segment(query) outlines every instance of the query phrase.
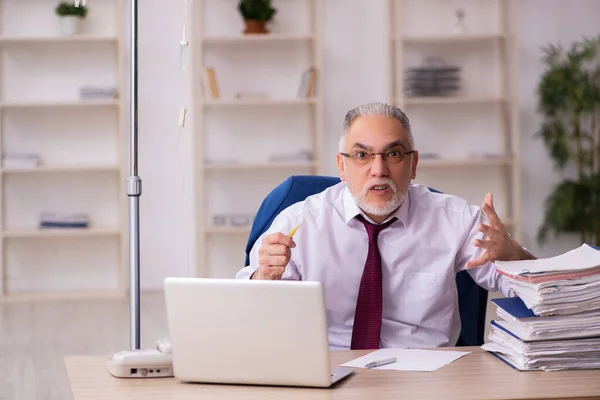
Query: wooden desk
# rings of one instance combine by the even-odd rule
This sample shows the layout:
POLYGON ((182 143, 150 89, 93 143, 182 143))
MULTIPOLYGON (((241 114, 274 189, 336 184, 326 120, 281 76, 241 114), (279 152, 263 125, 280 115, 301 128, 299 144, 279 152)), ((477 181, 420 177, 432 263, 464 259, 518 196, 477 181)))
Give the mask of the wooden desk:
MULTIPOLYGON (((457 348, 472 353, 434 372, 413 372, 357 369, 355 373, 331 388, 325 389, 183 383, 173 378, 133 379, 118 379, 111 376, 105 366, 106 356, 78 356, 65 358, 66 368, 74 400, 101 399, 126 399, 131 400, 174 399, 288 399, 435 399, 568 399, 600 399, 600 371, 519 372, 477 347, 467 348, 457 348)), ((366 353, 365 351, 331 352, 332 365, 339 365, 366 353)))

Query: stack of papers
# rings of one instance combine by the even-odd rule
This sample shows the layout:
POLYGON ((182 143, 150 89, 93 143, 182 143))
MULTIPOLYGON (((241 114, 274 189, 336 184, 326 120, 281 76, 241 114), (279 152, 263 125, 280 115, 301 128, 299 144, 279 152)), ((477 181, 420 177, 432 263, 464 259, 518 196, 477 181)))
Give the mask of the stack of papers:
POLYGON ((585 244, 579 248, 553 258, 512 262, 497 262, 498 271, 508 279, 510 287, 517 297, 491 300, 497 307, 496 313, 499 319, 493 320, 488 342, 481 347, 489 351, 519 370, 547 370, 600 368, 600 251, 585 244))
POLYGON ((511 262, 496 261, 498 272, 506 276, 510 283, 510 287, 536 315, 561 315, 578 313, 583 310, 600 309, 600 251, 584 244, 578 248, 558 256, 552 258, 511 262))

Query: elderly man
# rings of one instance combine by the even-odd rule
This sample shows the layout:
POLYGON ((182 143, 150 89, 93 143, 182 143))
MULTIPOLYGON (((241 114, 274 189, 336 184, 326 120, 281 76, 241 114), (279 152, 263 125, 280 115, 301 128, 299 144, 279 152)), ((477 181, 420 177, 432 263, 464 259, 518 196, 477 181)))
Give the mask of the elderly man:
POLYGON ((342 182, 283 210, 251 251, 250 265, 238 272, 237 279, 279 279, 320 281, 325 291, 329 341, 331 349, 370 349, 382 347, 428 347, 455 346, 460 333, 460 319, 458 308, 455 273, 466 268, 477 283, 488 290, 508 294, 507 286, 493 264, 494 260, 520 260, 534 257, 510 237, 495 211, 491 194, 486 195, 481 209, 455 196, 430 192, 426 186, 411 184, 417 173, 418 155, 407 116, 398 108, 382 103, 370 103, 349 111, 345 118, 337 162, 342 182), (297 233, 290 239, 290 230, 302 223, 297 233))

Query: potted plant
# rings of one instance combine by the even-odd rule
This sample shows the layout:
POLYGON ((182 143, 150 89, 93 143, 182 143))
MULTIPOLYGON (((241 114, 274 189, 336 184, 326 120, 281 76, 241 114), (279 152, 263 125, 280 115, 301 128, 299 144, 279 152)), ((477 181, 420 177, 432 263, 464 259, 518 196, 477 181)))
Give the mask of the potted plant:
POLYGON ((277 10, 271 6, 271 0, 240 0, 238 8, 245 22, 245 27, 244 34, 262 34, 269 33, 265 25, 272 20, 277 10))
POLYGON ((578 233, 582 243, 600 245, 600 51, 600 37, 596 38, 586 38, 579 42, 573 43, 568 51, 559 46, 550 45, 544 48, 544 63, 546 68, 537 87, 538 99, 538 108, 543 117, 543 123, 538 134, 543 140, 558 171, 565 172, 566 177, 556 186, 546 200, 544 220, 538 232, 538 240, 542 243, 546 240, 548 233, 553 231, 557 237, 559 233, 578 233))
POLYGON ((81 5, 77 6, 71 2, 62 2, 56 6, 55 11, 59 17, 61 34, 66 35, 73 35, 80 32, 81 22, 87 15, 88 10, 86 5, 81 5))

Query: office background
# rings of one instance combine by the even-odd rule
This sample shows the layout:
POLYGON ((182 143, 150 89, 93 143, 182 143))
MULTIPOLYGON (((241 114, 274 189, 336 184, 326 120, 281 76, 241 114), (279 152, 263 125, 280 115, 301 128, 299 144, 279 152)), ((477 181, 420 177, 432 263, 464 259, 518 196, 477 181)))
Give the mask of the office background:
MULTIPOLYGON (((180 163, 182 159, 186 182, 190 182, 193 157, 189 131, 183 134, 176 153, 176 121, 179 107, 189 103, 188 78, 179 71, 178 44, 181 34, 181 21, 184 15, 183 2, 176 2, 167 9, 158 1, 149 1, 141 10, 140 129, 142 133, 140 171, 145 183, 142 201, 142 284, 144 288, 159 288, 163 278, 171 274, 185 276, 192 258, 194 227, 193 221, 194 203, 189 197, 181 199, 180 163)), ((571 41, 598 34, 596 16, 600 14, 600 3, 592 0, 565 2, 558 0, 519 0, 516 24, 518 35, 518 98, 520 149, 522 243, 539 256, 552 256, 577 246, 578 235, 550 239, 547 245, 541 247, 534 238, 543 218, 544 200, 561 176, 553 170, 553 164, 542 141, 534 136, 540 125, 535 89, 543 70, 541 46, 551 43, 569 45, 571 41)), ((324 170, 326 174, 337 175, 334 159, 343 117, 347 110, 361 103, 388 98, 389 92, 389 39, 387 30, 381 25, 387 22, 387 0, 326 0, 324 5, 323 76, 319 84, 323 97, 324 119, 324 170)), ((443 173, 444 177, 454 174, 458 193, 461 189, 461 182, 468 182, 473 170, 457 168, 443 173)), ((417 110, 435 120, 437 114, 448 115, 447 109, 430 107, 417 110)), ((476 110, 466 112, 459 107, 452 107, 466 122, 478 116, 476 110)), ((450 3, 457 8, 469 2, 439 0, 432 3, 450 3)), ((246 238, 231 236, 224 240, 238 245, 246 238)), ((414 126, 417 147, 422 141, 419 126, 414 126)), ((288 133, 281 131, 283 147, 284 152, 288 133)), ((476 16, 467 14, 466 21, 470 25, 476 16)), ((268 172, 262 171, 255 176, 269 176, 268 172)), ((256 133, 249 122, 247 132, 256 133)), ((243 260, 240 253, 234 259, 243 260)), ((263 49, 256 54, 269 53, 263 49)), ((270 179, 276 181, 282 174, 270 179)))
MULTIPOLYGON (((391 38, 387 0, 317 0, 317 17, 324 29, 314 37, 305 37, 310 20, 306 4, 313 0, 274 0, 279 14, 271 28, 273 33, 292 32, 286 40, 251 43, 215 39, 206 45, 207 59, 214 70, 224 103, 207 97, 209 107, 198 107, 204 97, 195 85, 205 79, 201 66, 182 70, 180 55, 183 26, 192 45, 196 43, 185 6, 201 3, 210 10, 203 15, 209 34, 237 34, 244 28, 234 0, 141 0, 139 6, 139 173, 143 182, 141 205, 141 239, 142 335, 144 347, 167 335, 161 287, 166 276, 193 276, 201 271, 207 276, 232 277, 243 265, 248 226, 217 226, 223 214, 240 214, 237 224, 245 225, 245 215, 255 212, 266 193, 291 174, 313 172, 313 162, 303 163, 301 150, 310 147, 309 109, 317 110, 316 146, 320 153, 318 173, 337 176, 335 157, 344 114, 351 108, 370 101, 391 101, 391 38), (314 102, 295 98, 304 72, 313 63, 320 67, 314 102), (264 91, 289 100, 252 106, 229 101, 241 90, 264 91), (247 171, 226 162, 232 156, 253 167, 247 171), (200 155, 195 135, 202 134, 207 139, 200 155), (207 169, 197 168, 208 159, 223 162, 207 169), (181 107, 189 109, 183 129, 179 125, 181 107), (310 62, 314 44, 320 55, 310 62), (269 165, 269 156, 285 161, 269 165), (196 187, 200 173, 207 177, 196 187)), ((127 202, 124 182, 128 174, 127 28, 117 36, 117 26, 129 18, 114 11, 116 6, 126 6, 125 0, 88 0, 89 12, 82 29, 91 39, 61 35, 52 0, 0 0, 2 67, 2 221, 3 231, 0 318, 0 370, 12 371, 0 387, 0 398, 63 398, 68 391, 60 358, 65 354, 109 353, 128 346, 127 267, 127 202), (51 221, 53 213, 88 212, 89 228, 40 233, 38 223, 51 221), (40 154, 42 164, 31 171, 27 154, 40 154), (117 99, 110 96, 113 85, 124 95, 117 99), (36 378, 40 385, 28 385, 36 378)), ((541 47, 551 43, 567 46, 585 36, 598 36, 599 0, 516 0, 517 120, 518 222, 521 243, 540 257, 553 256, 579 246, 579 235, 561 235, 541 247, 535 237, 543 219, 545 199, 562 176, 555 169, 542 140, 534 136, 540 127, 536 90, 543 68, 541 47)), ((409 0, 416 17, 404 20, 415 34, 450 32, 456 21, 455 10, 464 9, 467 28, 484 39, 441 46, 446 61, 465 65, 463 80, 469 96, 486 100, 479 104, 414 104, 406 106, 418 149, 424 152, 449 151, 448 158, 463 159, 475 152, 497 152, 502 144, 497 85, 501 68, 489 37, 497 27, 497 0, 428 0, 424 9, 414 5, 422 1, 409 0), (428 17, 426 8, 437 10, 428 17)), ((487 190, 495 193, 498 209, 503 210, 501 165, 493 161, 487 166, 458 164, 419 169, 419 180, 480 205, 487 190)), ((419 66, 424 58, 417 48, 441 49, 430 44, 415 43, 409 66, 419 66)))
MULTIPOLYGON (((243 264, 248 220, 269 191, 291 174, 314 173, 337 175, 335 157, 344 113, 363 102, 398 100, 402 88, 393 93, 392 60, 403 63, 404 68, 423 66, 428 56, 441 56, 443 62, 460 67, 462 94, 476 102, 405 104, 420 153, 437 153, 454 161, 438 166, 423 156, 417 180, 480 205, 487 190, 494 193, 497 208, 507 224, 518 226, 520 242, 538 256, 553 256, 579 245, 579 235, 563 235, 541 247, 535 236, 543 220, 544 201, 561 176, 555 169, 542 140, 534 136, 541 125, 536 88, 543 69, 541 47, 550 44, 570 45, 571 41, 598 34, 595 19, 600 7, 596 1, 520 0, 507 25, 516 29, 516 52, 498 56, 499 10, 497 1, 404 1, 407 17, 389 18, 389 0, 330 0, 324 1, 284 0, 273 3, 279 11, 269 30, 285 39, 252 43, 226 39, 244 29, 235 0, 177 1, 170 3, 146 0, 139 7, 139 174, 144 182, 141 202, 141 289, 160 290, 164 277, 194 275, 232 277, 243 264), (517 174, 508 186, 518 188, 514 212, 504 213, 504 205, 512 200, 503 192, 502 161, 477 160, 473 154, 502 152, 501 98, 508 100, 498 87, 511 55, 516 56, 516 127, 514 131, 517 174), (393 28, 410 37, 452 33, 458 9, 465 11, 464 24, 477 40, 436 44, 392 41, 393 28), (192 47, 202 43, 203 59, 189 60, 187 71, 181 68, 180 45, 184 25, 192 47), (318 68, 314 99, 297 99, 304 72, 313 64, 318 68), (245 91, 268 93, 276 99, 257 106, 243 105, 256 99, 235 101, 235 95, 245 91), (202 66, 213 68, 220 98, 213 98, 202 66), (304 163, 302 151, 317 149, 317 158, 304 163), (189 111, 183 130, 178 125, 182 106, 189 111), (218 224, 238 213, 236 226, 218 224), (200 7, 203 26, 191 14, 200 7), (323 28, 311 36, 310 25, 314 23, 323 28), (231 157, 240 160, 239 165, 227 164, 231 157), (205 92, 195 86, 203 81, 205 92)), ((89 2, 89 14, 83 22, 82 35, 93 36, 92 41, 64 38, 57 42, 38 39, 57 36, 58 24, 51 4, 40 0, 25 4, 8 0, 4 1, 4 153, 37 152, 43 157, 40 173, 11 173, 5 168, 3 272, 5 296, 24 293, 23 299, 36 298, 123 294, 127 286, 127 217, 124 181, 128 175, 127 15, 114 14, 114 7, 126 4, 120 0, 89 2), (53 211, 89 213, 90 230, 41 236, 35 229, 40 213, 53 211), (109 87, 115 84, 121 95, 119 99, 82 99, 86 86, 109 87), (10 15, 25 14, 33 26, 25 31, 10 15)))

